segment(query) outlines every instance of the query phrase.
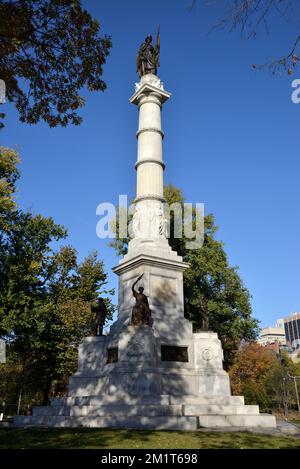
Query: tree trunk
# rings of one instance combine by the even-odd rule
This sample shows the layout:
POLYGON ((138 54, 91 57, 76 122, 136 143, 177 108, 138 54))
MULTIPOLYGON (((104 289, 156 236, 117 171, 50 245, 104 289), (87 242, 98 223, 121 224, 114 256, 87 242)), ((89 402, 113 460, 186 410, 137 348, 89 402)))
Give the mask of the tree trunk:
POLYGON ((46 379, 43 391, 43 396, 42 405, 46 406, 47 404, 48 406, 49 399, 49 395, 51 387, 52 381, 49 377, 48 379, 46 379))

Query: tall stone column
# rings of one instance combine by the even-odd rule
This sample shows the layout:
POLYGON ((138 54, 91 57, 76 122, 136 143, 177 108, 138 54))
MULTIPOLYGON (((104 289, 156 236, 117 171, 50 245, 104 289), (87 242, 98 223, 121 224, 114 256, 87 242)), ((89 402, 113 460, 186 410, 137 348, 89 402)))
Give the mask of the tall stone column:
POLYGON ((161 112, 164 102, 168 100, 171 94, 164 90, 160 80, 156 75, 149 74, 142 77, 140 82, 136 86, 136 93, 131 97, 130 102, 138 107, 139 113, 139 122, 137 134, 137 158, 136 165, 137 177, 135 209, 132 228, 135 241, 130 243, 129 250, 133 249, 137 250, 142 241, 144 249, 146 239, 149 249, 151 244, 163 246, 169 251, 166 239, 167 233, 167 221, 164 213, 163 178, 164 167, 163 156, 162 143, 164 135, 162 130, 161 121, 161 112))
POLYGON ((138 144, 138 153, 136 165, 137 175, 137 183, 136 200, 148 199, 152 198, 163 202, 163 174, 164 166, 162 154, 162 141, 164 135, 161 126, 161 111, 163 103, 172 95, 163 90, 161 82, 153 75, 145 75, 141 80, 139 88, 130 101, 139 107, 139 125, 137 134, 138 144))

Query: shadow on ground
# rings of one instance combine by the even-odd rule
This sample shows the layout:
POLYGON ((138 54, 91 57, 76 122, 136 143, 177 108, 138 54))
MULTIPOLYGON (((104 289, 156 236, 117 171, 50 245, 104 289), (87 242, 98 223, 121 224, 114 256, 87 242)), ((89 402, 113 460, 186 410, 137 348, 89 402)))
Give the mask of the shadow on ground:
POLYGON ((272 449, 281 448, 300 448, 300 440, 289 436, 277 436, 244 432, 235 433, 223 432, 153 431, 121 429, 92 429, 84 428, 80 429, 30 428, 22 429, 0 429, 0 449, 15 449, 22 448, 39 449, 43 448, 52 449, 58 448, 64 449, 168 449, 245 449, 268 448, 272 449))

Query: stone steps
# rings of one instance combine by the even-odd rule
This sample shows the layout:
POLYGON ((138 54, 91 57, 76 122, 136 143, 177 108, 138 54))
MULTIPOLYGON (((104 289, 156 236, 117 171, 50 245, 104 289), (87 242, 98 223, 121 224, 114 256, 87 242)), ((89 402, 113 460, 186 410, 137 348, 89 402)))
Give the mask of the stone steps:
POLYGON ((199 405, 181 405, 177 404, 173 405, 111 405, 80 405, 44 406, 34 407, 33 412, 33 416, 87 416, 95 417, 102 416, 152 416, 183 416, 222 415, 259 415, 259 408, 255 405, 212 405, 205 404, 199 405))
POLYGON ((71 407, 66 405, 58 406, 59 405, 55 406, 39 406, 33 407, 32 417, 33 415, 33 417, 62 416, 69 417, 70 415, 70 411, 71 407))
POLYGON ((176 404, 197 405, 244 405, 244 396, 203 396, 185 395, 180 396, 170 396, 170 404, 176 404))
POLYGON ((108 416, 114 418, 114 417, 121 418, 140 416, 140 417, 173 416, 182 416, 183 414, 181 405, 166 406, 148 405, 141 406, 140 404, 136 406, 98 406, 100 407, 92 406, 75 406, 71 407, 71 411, 70 416, 79 416, 104 417, 108 416))
POLYGON ((33 410, 33 416, 74 416, 104 417, 108 416, 112 417, 151 416, 182 416, 183 412, 182 405, 102 405, 98 406, 92 405, 85 405, 81 406, 76 405, 72 406, 51 406, 35 407, 33 410))
POLYGON ((14 422, 15 427, 35 426, 50 427, 79 427, 102 428, 121 428, 144 429, 194 430, 200 428, 222 428, 226 427, 255 428, 276 428, 276 421, 274 416, 266 414, 260 414, 258 415, 214 415, 188 416, 119 416, 114 415, 100 416, 35 416, 28 417, 22 416, 15 417, 14 422))
POLYGON ((267 414, 261 414, 257 415, 203 415, 198 417, 198 428, 204 427, 204 428, 227 427, 260 428, 276 428, 276 420, 274 416, 267 414))
POLYGON ((111 428, 163 429, 182 430, 195 430, 202 427, 209 428, 227 427, 264 428, 276 428, 276 418, 267 414, 259 414, 259 408, 255 405, 244 405, 244 398, 240 396, 200 396, 190 395, 174 396, 170 395, 136 396, 127 394, 97 396, 53 398, 50 406, 34 407, 32 417, 18 416, 14 418, 14 426, 80 427, 111 428))
POLYGON ((217 415, 223 416, 230 415, 259 415, 259 407, 256 405, 183 405, 183 415, 188 416, 203 416, 214 415, 219 416, 217 415))
POLYGON ((117 405, 176 405, 186 404, 191 405, 244 405, 244 396, 199 396, 189 395, 175 396, 169 395, 147 396, 119 395, 111 395, 105 394, 100 397, 95 396, 77 397, 71 397, 53 398, 51 401, 51 406, 56 406, 67 405, 71 406, 76 405, 93 405, 93 406, 114 404, 117 405))
POLYGON ((93 396, 79 397, 71 397, 53 398, 51 401, 51 406, 71 405, 90 405, 94 406, 107 405, 170 405, 170 395, 146 396, 119 395, 112 395, 104 394, 100 397, 93 396))
POLYGON ((108 416, 104 417, 86 417, 40 416, 33 417, 17 416, 14 420, 14 427, 55 427, 59 428, 66 427, 79 427, 102 428, 120 428, 143 429, 184 430, 196 430, 198 427, 198 421, 197 417, 190 417, 182 416, 178 417, 174 416, 159 416, 115 417, 108 416))

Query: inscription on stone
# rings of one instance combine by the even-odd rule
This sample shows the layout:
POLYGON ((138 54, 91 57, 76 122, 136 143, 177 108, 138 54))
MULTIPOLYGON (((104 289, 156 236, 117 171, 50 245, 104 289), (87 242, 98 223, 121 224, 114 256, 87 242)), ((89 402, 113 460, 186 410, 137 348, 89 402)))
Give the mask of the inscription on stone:
POLYGON ((161 360, 164 361, 184 362, 188 362, 188 349, 187 347, 179 346, 172 346, 162 345, 161 348, 161 360))

